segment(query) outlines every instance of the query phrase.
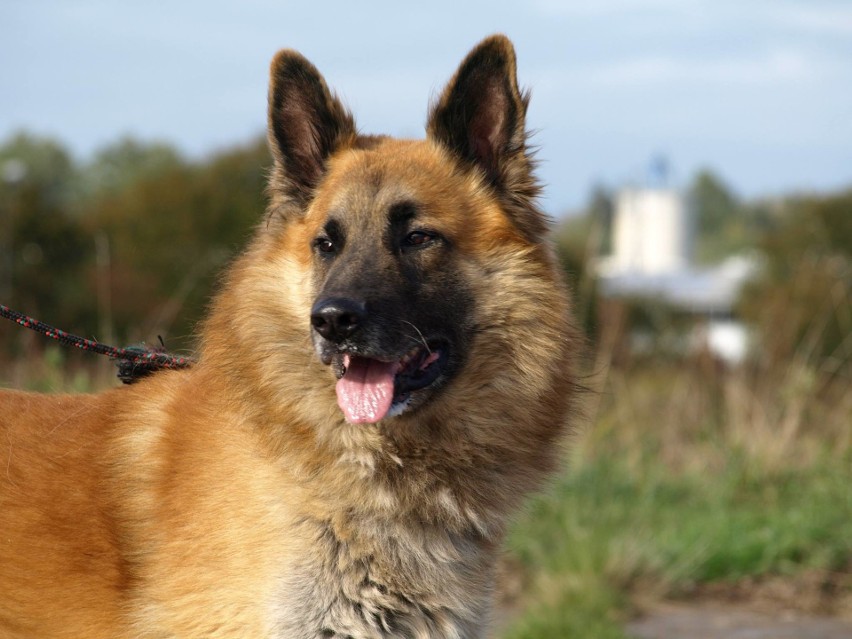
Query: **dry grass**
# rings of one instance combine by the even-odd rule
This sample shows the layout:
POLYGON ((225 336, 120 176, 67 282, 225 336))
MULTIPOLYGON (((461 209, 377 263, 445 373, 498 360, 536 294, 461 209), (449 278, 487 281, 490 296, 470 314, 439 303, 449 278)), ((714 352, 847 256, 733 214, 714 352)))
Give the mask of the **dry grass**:
POLYGON ((521 608, 527 610, 504 635, 516 639, 558 636, 592 638, 623 637, 622 625, 636 607, 657 599, 713 589, 733 590, 747 584, 795 580, 802 575, 827 575, 843 586, 832 592, 838 601, 848 601, 852 560, 852 444, 852 396, 849 392, 848 366, 827 371, 801 353, 783 368, 769 369, 756 361, 731 370, 702 355, 689 358, 643 358, 615 364, 605 334, 588 383, 596 390, 586 398, 588 421, 570 443, 566 473, 548 494, 536 500, 510 539, 509 550, 525 571, 521 608))

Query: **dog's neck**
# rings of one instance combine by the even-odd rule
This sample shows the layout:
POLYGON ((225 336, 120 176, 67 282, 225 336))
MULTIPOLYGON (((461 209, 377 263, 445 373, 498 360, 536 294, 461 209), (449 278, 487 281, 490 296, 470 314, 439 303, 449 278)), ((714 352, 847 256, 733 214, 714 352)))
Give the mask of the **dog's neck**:
POLYGON ((305 519, 300 522, 301 534, 309 536, 324 550, 313 555, 332 559, 318 564, 308 557, 289 575, 286 588, 301 589, 315 581, 324 582, 317 590, 340 593, 319 612, 309 601, 304 610, 295 611, 295 618, 304 619, 320 615, 331 636, 371 636, 385 638, 401 636, 480 638, 487 629, 493 597, 493 586, 498 545, 472 530, 466 533, 454 533, 438 522, 417 522, 401 517, 381 517, 375 514, 338 511, 326 519, 305 519))

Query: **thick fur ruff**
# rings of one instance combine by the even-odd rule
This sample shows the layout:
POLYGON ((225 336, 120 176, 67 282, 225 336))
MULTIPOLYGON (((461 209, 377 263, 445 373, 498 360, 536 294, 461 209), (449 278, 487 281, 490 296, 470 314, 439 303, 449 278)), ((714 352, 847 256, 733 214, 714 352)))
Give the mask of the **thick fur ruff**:
POLYGON ((524 122, 528 97, 518 90, 512 44, 496 35, 475 47, 430 110, 425 141, 364 137, 312 64, 293 51, 281 51, 272 62, 269 102, 269 142, 275 164, 269 181, 270 207, 248 248, 228 270, 202 328, 198 363, 186 371, 162 371, 134 385, 94 395, 50 396, 9 391, 0 393, 0 636, 8 638, 215 638, 470 638, 487 636, 495 568, 508 518, 554 467, 574 394, 574 358, 578 345, 560 268, 545 238, 547 222, 534 203, 537 192, 524 122))

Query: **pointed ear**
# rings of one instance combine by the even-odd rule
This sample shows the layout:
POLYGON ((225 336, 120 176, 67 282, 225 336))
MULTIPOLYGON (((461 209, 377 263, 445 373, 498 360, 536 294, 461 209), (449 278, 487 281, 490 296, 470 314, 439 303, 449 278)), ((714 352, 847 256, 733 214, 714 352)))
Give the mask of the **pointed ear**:
POLYGON ((515 52, 510 40, 502 35, 495 35, 484 40, 469 53, 431 110, 427 126, 428 136, 443 145, 464 162, 480 169, 503 197, 509 215, 530 236, 537 237, 546 230, 545 218, 533 205, 539 189, 532 172, 532 162, 526 146, 525 118, 529 95, 521 93, 517 85, 515 52))
POLYGON ((271 62, 268 114, 268 141, 275 165, 269 184, 272 193, 303 206, 311 199, 313 191, 325 171, 328 158, 335 151, 351 144, 357 133, 352 116, 329 90, 323 78, 314 66, 296 51, 282 49, 271 62))

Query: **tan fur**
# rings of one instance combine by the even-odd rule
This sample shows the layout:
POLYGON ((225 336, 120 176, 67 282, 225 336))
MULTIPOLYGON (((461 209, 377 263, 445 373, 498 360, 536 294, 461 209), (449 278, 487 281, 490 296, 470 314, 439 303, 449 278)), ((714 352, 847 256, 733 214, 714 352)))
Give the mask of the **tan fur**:
MULTIPOLYGON (((572 366, 577 344, 560 270, 542 234, 542 217, 533 207, 534 181, 517 122, 492 174, 461 156, 440 132, 441 104, 451 102, 453 82, 434 108, 427 140, 419 141, 355 137, 350 118, 320 82, 320 94, 332 106, 340 129, 328 135, 329 155, 295 186, 286 131, 269 135, 277 165, 270 184, 271 210, 248 248, 229 271, 204 325, 198 363, 189 370, 161 372, 133 385, 90 396, 47 396, 14 392, 0 392, 0 638, 329 637, 484 637, 487 632, 495 565, 508 517, 552 467, 572 398, 572 366), (333 373, 320 362, 311 343, 309 318, 316 291, 311 243, 331 211, 345 211, 356 228, 380 228, 386 207, 402 196, 422 203, 423 218, 449 240, 447 252, 424 253, 424 260, 450 260, 473 300, 470 343, 463 368, 424 405, 376 424, 347 424, 336 404, 333 373)), ((522 117, 526 104, 514 82, 514 55, 508 40, 497 35, 480 45, 512 85, 506 94, 522 117)), ((284 52, 273 64, 273 93, 291 63, 312 71, 296 53, 284 52)), ((325 143, 313 136, 306 152, 315 157, 325 143)), ((271 93, 271 124, 281 116, 271 93)), ((291 109, 310 111, 299 101, 291 109)))

